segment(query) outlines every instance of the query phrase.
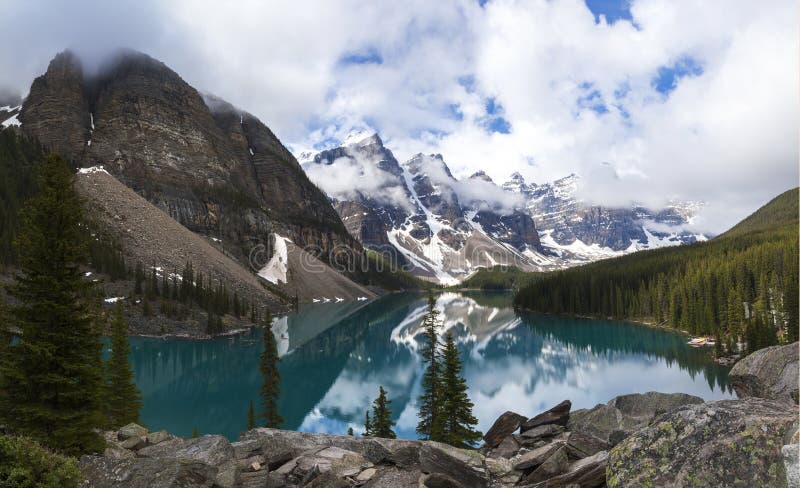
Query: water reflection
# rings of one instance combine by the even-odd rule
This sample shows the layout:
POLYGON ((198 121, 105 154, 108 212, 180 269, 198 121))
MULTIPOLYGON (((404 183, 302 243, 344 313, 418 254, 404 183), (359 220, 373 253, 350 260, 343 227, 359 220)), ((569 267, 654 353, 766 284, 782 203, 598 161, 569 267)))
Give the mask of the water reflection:
MULTIPOLYGON (((577 408, 588 407, 622 393, 650 391, 681 391, 712 399, 731 397, 726 369, 711 362, 710 350, 689 348, 683 336, 666 331, 618 322, 569 319, 514 313, 508 294, 442 294, 437 301, 446 328, 457 338, 476 414, 484 431, 501 412, 512 409, 531 415, 568 397, 577 408)), ((388 390, 400 437, 415 438, 416 405, 422 371, 417 351, 421 335, 420 325, 426 302, 425 297, 411 294, 394 294, 370 303, 316 305, 276 321, 273 330, 280 344, 283 395, 279 404, 288 429, 343 433, 350 427, 359 432, 365 411, 381 384, 388 390)), ((150 428, 162 428, 188 436, 196 424, 202 432, 220 432, 234 439, 244 427, 248 402, 256 399, 261 377, 257 365, 262 331, 256 330, 241 336, 210 341, 166 340, 143 338, 132 339, 132 360, 145 401, 142 416, 150 428)))

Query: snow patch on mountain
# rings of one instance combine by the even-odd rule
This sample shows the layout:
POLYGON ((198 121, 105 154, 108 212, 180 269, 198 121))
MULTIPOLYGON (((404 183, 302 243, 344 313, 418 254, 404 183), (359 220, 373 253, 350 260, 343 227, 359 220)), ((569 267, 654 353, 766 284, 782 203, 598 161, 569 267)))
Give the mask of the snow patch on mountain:
POLYGON ((273 254, 269 262, 258 271, 257 275, 274 284, 283 283, 287 283, 288 259, 287 244, 290 240, 274 233, 275 241, 273 254))

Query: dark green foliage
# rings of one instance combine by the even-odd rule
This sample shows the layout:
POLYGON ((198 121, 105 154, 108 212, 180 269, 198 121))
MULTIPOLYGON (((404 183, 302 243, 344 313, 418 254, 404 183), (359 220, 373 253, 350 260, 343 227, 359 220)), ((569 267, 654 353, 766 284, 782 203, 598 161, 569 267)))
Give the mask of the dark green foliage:
POLYGON ((419 398, 419 410, 418 415, 420 419, 416 431, 423 439, 442 440, 442 428, 440 415, 441 407, 440 388, 441 370, 438 334, 439 321, 438 317, 439 312, 435 307, 436 300, 430 292, 428 299, 428 310, 423 319, 422 327, 424 331, 425 343, 422 347, 421 353, 425 367, 425 371, 422 380, 422 393, 419 398))
POLYGON ((79 469, 75 458, 68 457, 54 453, 28 438, 16 436, 0 435, 0 486, 5 487, 34 488, 69 488, 78 487, 83 478, 79 469))
POLYGON ((72 454, 101 451, 105 442, 93 429, 102 424, 100 396, 103 376, 101 353, 100 329, 89 299, 91 283, 83 280, 80 268, 87 260, 86 226, 80 200, 73 187, 74 173, 60 156, 51 154, 42 169, 39 194, 25 205, 23 225, 18 236, 19 273, 9 291, 19 302, 10 308, 10 324, 22 332, 19 343, 4 349, 0 362, 0 420, 10 431, 29 436, 53 448, 72 454))
POLYGON ((379 396, 373 401, 372 408, 372 421, 370 435, 374 437, 394 439, 397 434, 391 429, 396 423, 391 420, 392 413, 390 407, 391 401, 387 399, 387 394, 384 388, 380 385, 379 390, 379 396))
POLYGON ((366 412, 365 410, 365 419, 364 426, 365 430, 364 432, 364 436, 372 436, 372 426, 370 417, 368 409, 366 412))
POLYGON ((541 273, 525 272, 516 267, 512 266, 497 265, 490 268, 482 268, 454 288, 467 289, 496 290, 509 290, 518 289, 543 275, 541 273))
POLYGON ((106 418, 110 429, 114 430, 129 423, 138 423, 142 401, 140 393, 134 380, 134 373, 129 361, 130 347, 127 334, 128 326, 123 316, 121 302, 117 302, 115 313, 111 323, 111 357, 105 364, 106 376, 103 396, 106 418))
POLYGON ((349 436, 354 436, 354 432, 352 428, 353 427, 348 427, 347 434, 349 436))
POLYGON ((21 225, 20 209, 26 201, 37 193, 39 184, 37 177, 38 170, 44 163, 46 157, 40 145, 34 141, 16 135, 14 130, 0 130, 0 268, 17 262, 17 251, 13 244, 21 225))
POLYGON ((216 335, 222 333, 225 329, 224 325, 220 316, 209 313, 207 318, 206 333, 208 335, 216 335))
POLYGON ((192 438, 199 438, 199 430, 197 426, 195 426, 192 433, 192 438))
POLYGON ((388 290, 405 290, 428 289, 437 286, 429 282, 418 278, 403 270, 396 263, 392 263, 390 259, 376 252, 366 249, 362 257, 362 266, 353 277, 356 281, 367 285, 378 286, 388 290))
POLYGON ((798 269, 798 190, 794 189, 781 195, 726 233, 710 241, 691 245, 640 252, 550 274, 520 290, 515 297, 515 306, 545 312, 647 320, 685 330, 693 334, 707 334, 717 336, 720 340, 748 336, 758 344, 773 343, 777 332, 785 341, 797 339, 798 315, 797 291, 798 269))
POLYGON ((247 420, 247 430, 253 430, 256 426, 256 417, 254 407, 254 401, 250 400, 248 411, 247 420))
POLYGON ((263 410, 259 416, 264 420, 266 427, 273 428, 279 428, 284 421, 278 412, 278 399, 280 396, 280 373, 277 366, 280 359, 278 355, 276 341, 271 329, 272 323, 272 317, 268 310, 266 310, 264 323, 263 344, 264 349, 260 357, 259 369, 262 375, 262 385, 260 393, 263 410))
POLYGON ((473 404, 470 400, 467 393, 468 388, 465 380, 461 375, 461 359, 453 335, 449 332, 446 336, 442 358, 443 364, 441 382, 441 389, 442 405, 441 410, 443 442, 459 448, 469 448, 482 438, 482 433, 474 428, 479 421, 472 414, 473 404))
POLYGON ((107 274, 111 281, 122 280, 129 278, 129 274, 123 252, 121 247, 114 239, 107 236, 100 235, 99 231, 91 232, 95 237, 89 240, 89 251, 90 265, 96 272, 107 274))

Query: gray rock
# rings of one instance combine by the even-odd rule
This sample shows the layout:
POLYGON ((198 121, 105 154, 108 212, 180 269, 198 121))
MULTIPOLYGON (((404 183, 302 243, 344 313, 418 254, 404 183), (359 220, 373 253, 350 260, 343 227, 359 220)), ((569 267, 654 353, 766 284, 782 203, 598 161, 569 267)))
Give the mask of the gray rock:
POLYGON ((135 423, 131 423, 119 429, 117 435, 119 440, 123 441, 128 439, 132 437, 145 437, 148 433, 147 429, 135 423))
POLYGON ((432 473, 426 477, 424 482, 424 486, 428 488, 460 488, 463 486, 457 481, 451 477, 445 474, 441 473, 432 473))
POLYGON ((545 425, 541 425, 525 431, 521 435, 522 442, 527 445, 541 439, 546 439, 554 437, 564 432, 566 430, 563 426, 552 424, 547 424, 545 425))
POLYGON ((798 450, 800 449, 800 445, 796 444, 791 444, 787 445, 784 445, 782 449, 782 453, 786 472, 787 484, 789 488, 800 488, 800 458, 798 455, 798 450))
POLYGON ((498 483, 509 485, 515 484, 519 481, 523 474, 523 472, 514 469, 512 461, 504 458, 485 458, 485 464, 490 476, 491 480, 493 486, 498 483))
POLYGON ((522 471, 537 467, 543 463, 557 451, 565 446, 565 442, 555 442, 541 447, 540 447, 513 459, 514 465, 514 469, 522 471))
POLYGON ((103 457, 114 459, 127 459, 135 457, 137 455, 130 450, 121 447, 121 446, 110 445, 103 451, 103 457))
POLYGON ((507 411, 500 416, 483 436, 486 445, 492 448, 496 447, 505 439, 516 431, 528 418, 510 411, 507 411))
POLYGON ((590 456, 607 449, 608 442, 581 431, 571 432, 567 442, 567 451, 570 456, 575 459, 581 459, 590 456))
POLYGON ((419 488, 421 484, 420 479, 423 475, 418 469, 401 469, 394 467, 385 467, 379 471, 376 475, 361 487, 368 488, 419 488))
POLYGON ((214 485, 217 473, 217 469, 200 462, 180 459, 152 459, 148 458, 112 459, 95 456, 83 456, 80 460, 79 465, 91 488, 195 488, 210 487, 214 485))
POLYGON ((125 440, 120 443, 120 447, 131 450, 135 450, 145 446, 145 440, 138 436, 134 436, 125 440))
POLYGON ((446 475, 458 482, 462 486, 468 488, 477 488, 487 486, 487 477, 484 467, 484 457, 476 451, 457 449, 447 445, 435 442, 426 441, 422 443, 419 454, 420 462, 420 468, 422 472, 432 474, 437 473, 446 475))
POLYGON ((565 400, 560 403, 549 410, 539 414, 525 422, 520 426, 523 433, 526 431, 542 425, 555 424, 563 426, 566 426, 570 416, 571 402, 570 400, 565 400))
POLYGON ((787 480, 781 449, 783 439, 797 417, 797 407, 785 402, 756 398, 748 398, 740 400, 725 400, 681 407, 659 418, 657 422, 635 433, 614 448, 611 452, 608 469, 608 486, 612 488, 632 486, 786 486, 787 480))
POLYGON ((158 444, 167 440, 173 437, 165 431, 161 430, 163 431, 152 432, 146 435, 146 442, 151 445, 158 444))
POLYGON ((729 381, 740 398, 753 397, 769 398, 798 404, 798 342, 789 345, 768 347, 754 352, 736 363, 729 373, 729 381))
POLYGON ((606 449, 609 443, 612 432, 616 433, 614 441, 618 442, 632 432, 648 425, 659 416, 682 405, 703 403, 702 398, 681 393, 670 393, 648 392, 641 394, 632 394, 619 396, 612 399, 606 404, 599 404, 591 409, 583 409, 572 412, 567 427, 573 434, 579 432, 595 438, 603 443, 602 449, 606 449))
POLYGON ((520 443, 516 440, 514 436, 508 436, 496 447, 488 452, 488 457, 499 458, 505 458, 507 459, 513 457, 520 450, 520 443))
POLYGON ((602 486, 606 483, 606 471, 609 454, 607 451, 602 451, 589 457, 576 461, 569 465, 566 472, 562 474, 534 484, 526 485, 530 488, 543 488, 575 486, 582 488, 590 488, 602 486))
POLYGON ((543 463, 524 478, 522 483, 534 483, 546 480, 561 474, 567 470, 569 463, 566 448, 562 446, 554 451, 543 463))
POLYGON ((365 482, 369 480, 377 473, 377 469, 375 468, 368 468, 359 473, 356 477, 356 481, 361 482, 365 482))

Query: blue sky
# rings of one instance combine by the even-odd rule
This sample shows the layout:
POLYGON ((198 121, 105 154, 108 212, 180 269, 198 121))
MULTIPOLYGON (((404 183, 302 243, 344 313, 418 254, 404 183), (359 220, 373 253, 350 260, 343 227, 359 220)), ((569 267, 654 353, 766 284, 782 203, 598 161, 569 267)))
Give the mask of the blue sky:
POLYGON ((10 0, 0 3, 0 26, 5 42, 0 45, 0 91, 9 89, 23 95, 54 54, 68 47, 78 52, 90 68, 117 46, 141 50, 165 62, 199 90, 213 93, 262 118, 295 154, 336 144, 354 130, 375 130, 401 161, 418 152, 442 154, 456 177, 484 170, 497 182, 519 170, 530 182, 550 181, 574 172, 585 176, 581 194, 587 200, 616 205, 635 200, 655 207, 673 198, 705 201, 704 230, 722 230, 798 180, 798 7, 795 0, 756 2, 748 0, 489 0, 410 0, 406 2, 347 0, 311 0, 301 7, 289 0, 247 3, 225 10, 214 0, 133 1, 76 0, 67 4, 10 0))

